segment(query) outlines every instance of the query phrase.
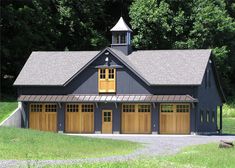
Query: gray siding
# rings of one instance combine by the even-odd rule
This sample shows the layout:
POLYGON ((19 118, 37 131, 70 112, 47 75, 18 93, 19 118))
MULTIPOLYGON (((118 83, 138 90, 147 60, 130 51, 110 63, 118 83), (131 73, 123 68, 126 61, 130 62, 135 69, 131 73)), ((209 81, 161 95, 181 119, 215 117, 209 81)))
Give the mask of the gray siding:
POLYGON ((197 109, 197 131, 200 132, 213 132, 217 131, 217 106, 221 105, 222 103, 221 97, 220 97, 217 86, 215 81, 215 77, 213 72, 212 65, 209 63, 208 62, 207 69, 205 72, 202 83, 198 88, 198 97, 199 101, 197 109), (210 121, 208 122, 206 122, 206 112, 209 111, 209 117, 210 121), (200 120, 201 116, 201 111, 203 111, 203 114, 204 122, 201 122, 200 120), (211 121, 213 112, 214 112, 215 120, 215 121, 213 124, 211 121), (207 70, 209 70, 210 74, 211 75, 207 76, 207 70), (207 83, 206 81, 208 78, 208 81, 207 83), (209 87, 209 83, 208 82, 210 82, 210 86, 209 87), (207 84, 207 88, 206 86, 207 84))

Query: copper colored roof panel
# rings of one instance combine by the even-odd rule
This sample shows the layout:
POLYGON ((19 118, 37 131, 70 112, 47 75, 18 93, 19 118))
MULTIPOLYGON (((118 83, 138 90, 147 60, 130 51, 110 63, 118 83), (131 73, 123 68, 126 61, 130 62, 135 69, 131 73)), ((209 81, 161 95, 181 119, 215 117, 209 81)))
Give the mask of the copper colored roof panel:
POLYGON ((194 98, 189 95, 23 95, 19 96, 18 101, 27 102, 197 102, 197 99, 194 98))

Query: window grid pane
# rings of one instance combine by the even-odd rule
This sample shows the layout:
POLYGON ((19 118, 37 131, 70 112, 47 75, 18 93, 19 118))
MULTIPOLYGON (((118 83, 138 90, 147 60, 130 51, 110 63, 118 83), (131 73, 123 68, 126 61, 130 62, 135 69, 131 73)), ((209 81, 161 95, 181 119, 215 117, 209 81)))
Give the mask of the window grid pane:
POLYGON ((114 79, 114 69, 109 69, 109 79, 114 79))
POLYGON ((190 110, 190 109, 189 105, 177 105, 176 108, 176 112, 189 112, 190 110))
POLYGON ((138 105, 138 112, 150 112, 150 105, 138 105))
POLYGON ((106 77, 105 69, 100 69, 100 79, 105 79, 106 77))
POLYGON ((135 112, 135 105, 123 105, 123 112, 135 112))
POLYGON ((173 105, 161 105, 161 112, 173 112, 173 105))
POLYGON ((93 104, 82 104, 82 112, 94 112, 94 108, 93 104))
POLYGON ((42 104, 31 104, 30 106, 31 112, 42 112, 42 104))
POLYGON ((68 112, 79 112, 79 105, 77 104, 67 104, 67 109, 66 107, 67 111, 68 112))
POLYGON ((57 110, 57 105, 55 104, 46 104, 45 107, 45 112, 56 112, 57 110))

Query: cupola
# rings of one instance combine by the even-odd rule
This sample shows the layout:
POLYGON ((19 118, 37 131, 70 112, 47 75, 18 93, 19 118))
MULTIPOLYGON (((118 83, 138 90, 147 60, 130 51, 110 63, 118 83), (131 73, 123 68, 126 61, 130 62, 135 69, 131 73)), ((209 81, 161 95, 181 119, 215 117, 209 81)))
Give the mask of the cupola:
POLYGON ((126 55, 128 55, 132 52, 131 43, 131 35, 132 31, 125 22, 123 18, 121 16, 119 20, 116 24, 110 31, 112 32, 112 42, 111 47, 117 49, 121 51, 126 55))

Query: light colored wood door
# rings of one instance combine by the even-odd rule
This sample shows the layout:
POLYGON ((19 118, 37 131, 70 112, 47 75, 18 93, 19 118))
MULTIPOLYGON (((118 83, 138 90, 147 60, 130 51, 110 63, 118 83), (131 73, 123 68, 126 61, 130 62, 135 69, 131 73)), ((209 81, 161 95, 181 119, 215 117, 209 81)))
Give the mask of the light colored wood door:
POLYGON ((183 104, 161 104, 160 107, 160 133, 163 134, 189 134, 190 130, 190 105, 185 103, 183 104))
POLYGON ((173 113, 165 113, 161 112, 160 121, 160 133, 167 134, 175 133, 176 129, 175 131, 176 128, 175 119, 175 113, 171 112, 173 113))
POLYGON ((94 131, 94 112, 82 112, 81 119, 82 124, 81 127, 82 125, 81 129, 82 133, 93 133, 94 131))
POLYGON ((112 110, 102 110, 102 133, 104 134, 106 133, 111 134, 112 132, 112 110))
POLYGON ((105 68, 107 69, 103 68, 105 69, 99 69, 98 72, 98 87, 99 93, 112 93, 116 92, 116 69, 112 68, 105 68))
POLYGON ((29 117, 29 128, 37 130, 42 130, 42 123, 43 125, 42 120, 42 112, 30 112, 29 117))
POLYGON ((81 112, 66 112, 65 130, 67 132, 76 133, 80 133, 81 131, 81 112))
POLYGON ((138 113, 139 123, 139 133, 151 133, 151 113, 149 112, 140 112, 138 113))
POLYGON ((189 134, 190 132, 190 113, 179 112, 181 113, 177 113, 176 116, 176 133, 181 134, 189 134))
POLYGON ((41 130, 46 131, 56 132, 57 130, 57 113, 55 112, 45 112, 43 117, 46 117, 44 118, 44 122, 43 124, 44 128, 41 130))
POLYGON ((32 103, 34 104, 30 104, 29 125, 29 128, 44 131, 49 131, 56 132, 57 130, 57 105, 55 104, 48 104, 36 103, 32 103))
POLYGON ((122 133, 138 133, 139 129, 138 118, 138 113, 136 112, 123 112, 122 115, 122 133))

